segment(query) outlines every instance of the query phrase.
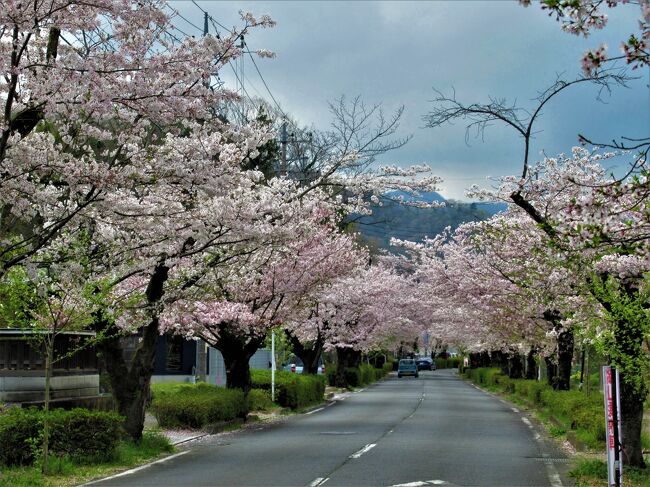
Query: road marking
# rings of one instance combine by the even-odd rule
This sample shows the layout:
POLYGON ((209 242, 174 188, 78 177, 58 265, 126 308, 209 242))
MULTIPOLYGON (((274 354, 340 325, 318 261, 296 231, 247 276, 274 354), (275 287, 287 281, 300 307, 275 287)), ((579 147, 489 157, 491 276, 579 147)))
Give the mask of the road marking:
POLYGON ((321 411, 325 409, 325 407, 321 407, 321 408, 316 409, 312 411, 305 413, 307 415, 313 414, 317 412, 321 411))
POLYGON ((389 487, 421 487, 431 485, 446 485, 448 486, 453 485, 446 481, 442 480, 431 480, 427 481, 418 481, 400 484, 395 484, 389 487))
POLYGON ((376 446, 376 444, 367 444, 361 449, 355 453, 349 456, 351 457, 348 458, 358 458, 362 456, 362 455, 370 450, 376 446))
POLYGON ((532 430, 533 426, 529 419, 525 417, 521 417, 522 421, 530 428, 531 428, 532 430))
POLYGON ((519 413, 519 410, 515 407, 513 407, 511 408, 513 412, 518 413, 519 413))
POLYGON ((86 486, 96 484, 104 481, 121 477, 132 474, 145 469, 153 465, 163 463, 186 454, 190 452, 190 449, 185 451, 181 452, 147 464, 142 466, 137 467, 114 475, 86 483, 81 485, 86 486))
POLYGON ((316 478, 313 482, 309 484, 309 487, 315 487, 320 486, 326 483, 329 479, 330 478, 316 478))

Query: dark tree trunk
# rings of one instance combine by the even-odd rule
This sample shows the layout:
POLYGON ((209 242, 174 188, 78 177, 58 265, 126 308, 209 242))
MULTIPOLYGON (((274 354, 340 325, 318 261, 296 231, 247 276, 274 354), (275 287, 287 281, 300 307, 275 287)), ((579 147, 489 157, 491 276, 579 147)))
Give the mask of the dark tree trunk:
POLYGON ((335 385, 338 387, 348 387, 349 385, 346 377, 345 368, 359 367, 361 359, 361 352, 348 348, 336 347, 337 357, 337 364, 335 380, 335 385))
POLYGON ((251 379, 249 361, 264 341, 264 337, 256 337, 244 336, 231 332, 227 325, 223 325, 219 328, 218 339, 208 343, 221 352, 223 357, 226 370, 227 388, 240 389, 247 395, 251 388, 251 379))
POLYGON ((515 379, 519 379, 523 377, 524 373, 524 369, 523 362, 520 355, 518 353, 514 353, 508 357, 508 366, 509 378, 515 379))
MULTIPOLYGON (((550 323, 553 329, 557 334, 557 364, 553 370, 553 375, 549 377, 549 383, 556 390, 570 390, 570 382, 571 368, 574 350, 574 335, 571 329, 564 329, 561 323, 563 316, 558 310, 546 310, 543 314, 544 319, 550 323)), ((547 371, 549 371, 547 361, 547 371)))
POLYGON ((623 463, 640 468, 647 468, 642 453, 641 437, 644 402, 647 396, 647 390, 645 380, 639 371, 643 370, 647 360, 643 344, 645 336, 646 318, 645 302, 638 294, 638 289, 624 285, 621 290, 629 300, 624 311, 614 308, 611 303, 602 303, 612 318, 615 318, 614 327, 614 341, 612 348, 613 354, 623 364, 620 368, 622 437, 623 449, 623 463))
MULTIPOLYGON (((155 354, 159 335, 159 322, 157 314, 141 331, 142 335, 141 340, 130 364, 124 359, 124 347, 121 339, 122 333, 113 322, 109 322, 102 318, 100 312, 94 324, 96 328, 105 338, 98 341, 97 348, 109 377, 113 395, 119 413, 125 417, 125 430, 132 439, 139 442, 142 437, 142 432, 144 427, 145 409, 150 396, 150 384, 154 369, 155 354)), ((161 263, 155 269, 150 279, 146 292, 148 304, 153 307, 159 303, 164 293, 163 288, 168 276, 168 268, 161 263)))
POLYGON ((557 389, 560 390, 570 390, 570 380, 574 348, 574 337, 572 329, 562 331, 558 336, 558 356, 557 389))
POLYGON ((504 353, 499 350, 495 351, 492 351, 490 355, 491 359, 490 366, 493 367, 499 367, 504 375, 509 375, 508 364, 508 358, 504 353))
POLYGON ((490 352, 484 351, 480 353, 480 362, 479 367, 490 367, 491 365, 491 358, 489 353, 490 352))
POLYGON ((547 376, 547 381, 548 385, 556 389, 555 385, 557 380, 557 364, 554 362, 552 357, 544 357, 545 362, 546 366, 547 376))
POLYGON ((531 349, 527 355, 526 362, 526 369, 525 378, 531 380, 537 379, 537 366, 535 358, 537 351, 535 348, 531 348, 531 349))
POLYGON ((287 330, 286 334, 292 345, 294 354, 300 358, 303 363, 303 373, 312 374, 317 374, 318 372, 319 360, 322 354, 323 346, 323 341, 319 330, 316 340, 311 343, 312 344, 301 343, 296 336, 287 330))

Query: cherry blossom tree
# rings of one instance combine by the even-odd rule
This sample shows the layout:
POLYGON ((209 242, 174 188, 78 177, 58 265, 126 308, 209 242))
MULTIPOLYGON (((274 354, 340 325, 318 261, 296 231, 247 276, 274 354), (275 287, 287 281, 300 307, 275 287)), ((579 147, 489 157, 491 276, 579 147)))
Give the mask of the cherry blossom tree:
MULTIPOLYGON (((356 262, 354 255, 359 252, 350 236, 337 233, 332 218, 335 214, 321 205, 315 207, 310 218, 298 216, 295 220, 284 222, 286 239, 271 242, 240 258, 237 264, 213 270, 202 278, 187 296, 168 308, 170 314, 164 318, 165 328, 190 337, 199 337, 222 352, 226 368, 228 387, 241 388, 247 393, 250 387, 249 359, 260 346, 271 329, 289 320, 303 306, 305 301, 314 290, 347 271, 356 262)), ((304 211, 304 199, 296 211, 304 211)))
POLYGON ((567 267, 574 277, 584 276, 581 283, 586 295, 598 305, 603 318, 595 322, 591 334, 612 363, 620 369, 622 374, 622 409, 625 449, 628 464, 644 466, 640 443, 640 436, 643 405, 647 392, 643 378, 648 368, 648 360, 642 344, 648 339, 648 274, 650 270, 648 228, 648 173, 644 160, 635 159, 631 165, 632 170, 626 177, 617 178, 605 169, 604 165, 615 157, 614 153, 599 154, 575 147, 572 154, 543 159, 526 178, 504 178, 498 191, 476 190, 471 193, 477 196, 506 199, 515 195, 526 213, 544 233, 549 243, 564 254, 567 267))
POLYGON ((178 43, 169 36, 170 19, 162 10, 164 3, 154 0, 135 2, 124 0, 104 0, 92 3, 69 0, 51 2, 3 2, 0 6, 0 62, 3 111, 0 126, 0 186, 2 217, 0 224, 0 273, 28 259, 44 247, 75 219, 115 188, 130 187, 132 176, 144 174, 143 160, 133 155, 145 146, 155 143, 163 131, 172 131, 179 117, 207 118, 215 104, 234 95, 224 90, 212 90, 207 85, 211 74, 240 53, 234 40, 249 27, 273 25, 271 19, 246 17, 242 30, 223 40, 210 37, 186 39, 178 43))

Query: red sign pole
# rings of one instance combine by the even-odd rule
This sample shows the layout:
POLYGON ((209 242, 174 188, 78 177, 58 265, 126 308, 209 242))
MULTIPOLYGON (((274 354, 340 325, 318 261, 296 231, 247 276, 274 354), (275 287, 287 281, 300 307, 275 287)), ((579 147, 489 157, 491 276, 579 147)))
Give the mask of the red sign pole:
POLYGON ((603 381, 603 391, 605 411, 606 427, 606 442, 608 465, 608 485, 611 487, 620 487, 622 481, 621 438, 620 399, 620 383, 618 371, 614 368, 609 366, 602 367, 603 381))

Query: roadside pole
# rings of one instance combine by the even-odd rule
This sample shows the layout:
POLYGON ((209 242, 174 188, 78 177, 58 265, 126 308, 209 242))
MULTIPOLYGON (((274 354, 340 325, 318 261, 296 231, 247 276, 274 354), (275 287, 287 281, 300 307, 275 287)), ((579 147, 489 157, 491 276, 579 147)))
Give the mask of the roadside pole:
POLYGON ((618 371, 616 368, 609 366, 602 366, 602 372, 603 392, 605 409, 606 431, 606 441, 608 468, 608 487, 620 487, 622 484, 622 461, 621 454, 622 448, 620 406, 620 379, 618 371))
POLYGON ((271 344, 272 348, 271 367, 271 398, 273 402, 275 399, 275 373, 276 369, 275 348, 275 333, 276 332, 272 331, 272 339, 271 344))

